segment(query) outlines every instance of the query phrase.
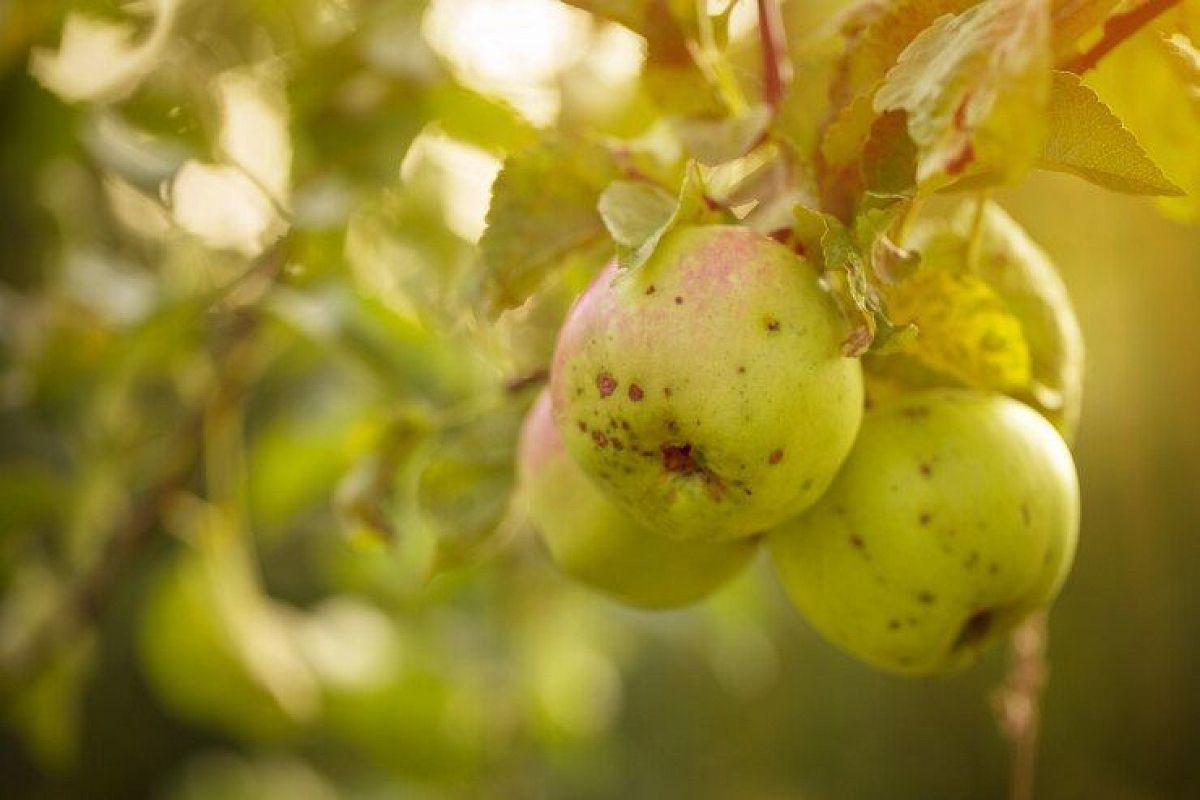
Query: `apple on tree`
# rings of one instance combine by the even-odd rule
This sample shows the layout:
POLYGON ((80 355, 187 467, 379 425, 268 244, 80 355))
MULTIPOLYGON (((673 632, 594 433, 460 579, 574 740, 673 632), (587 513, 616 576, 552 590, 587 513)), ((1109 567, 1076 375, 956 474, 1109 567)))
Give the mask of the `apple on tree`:
POLYGON ((858 441, 830 490, 814 508, 769 535, 772 556, 791 600, 822 634, 850 652, 879 667, 908 675, 951 671, 969 663, 1031 612, 1053 601, 1073 561, 1079 518, 1079 490, 1070 451, 1049 422, 1026 405, 999 395, 968 390, 934 389, 906 394, 866 414, 858 441))
POLYGON ((568 449, 585 473, 630 515, 666 535, 681 540, 715 540, 754 536, 800 512, 820 498, 852 444, 863 412, 861 365, 839 351, 847 329, 832 298, 822 289, 814 268, 787 248, 748 228, 728 225, 682 226, 665 234, 648 260, 634 269, 606 268, 572 308, 560 332, 551 373, 554 417, 568 449))
POLYGON ((518 450, 519 492, 527 514, 557 565, 567 574, 585 584, 627 604, 647 608, 666 608, 686 605, 707 596, 743 569, 757 549, 757 540, 680 542, 669 539, 631 518, 603 494, 572 460, 552 420, 549 394, 544 390, 529 412, 522 430, 518 450))

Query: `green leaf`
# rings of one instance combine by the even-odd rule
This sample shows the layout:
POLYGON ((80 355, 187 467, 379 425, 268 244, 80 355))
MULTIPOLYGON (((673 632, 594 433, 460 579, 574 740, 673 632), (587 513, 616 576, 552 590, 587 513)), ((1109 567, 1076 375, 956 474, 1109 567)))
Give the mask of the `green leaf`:
POLYGON ((619 244, 618 249, 618 265, 624 269, 636 269, 641 267, 651 256, 664 236, 673 229, 685 225, 697 225, 732 221, 730 215, 722 208, 713 206, 706 192, 704 181, 699 166, 692 162, 688 165, 678 199, 670 216, 641 241, 631 245, 619 244))
POLYGON ((1003 182, 1023 176, 1039 152, 1045 129, 1044 111, 1050 88, 1049 12, 1043 0, 989 0, 954 17, 942 17, 906 47, 895 67, 889 72, 874 101, 875 111, 907 110, 909 130, 918 148, 917 181, 924 186, 937 189, 971 167, 975 171, 992 173, 1003 182))
POLYGON ((1163 175, 1132 134, 1090 88, 1082 84, 1079 77, 1070 73, 1055 71, 1048 110, 1050 128, 1037 164, 1042 168, 1076 175, 1104 187, 1129 194, 1178 196, 1183 192, 1163 175))
POLYGON ((493 312, 520 305, 534 292, 545 276, 574 253, 593 245, 604 236, 604 225, 596 207, 602 191, 620 175, 609 151, 596 143, 551 136, 533 147, 509 156, 495 183, 485 232, 479 244, 487 270, 487 293, 493 312))
POLYGON ((434 574, 467 562, 491 541, 505 519, 515 483, 514 466, 517 438, 526 407, 503 397, 504 402, 459 427, 449 430, 435 443, 417 479, 416 496, 419 518, 433 534, 435 546, 430 572, 434 574))
POLYGON ((851 326, 851 332, 842 345, 843 354, 850 357, 860 356, 869 350, 887 350, 910 338, 914 332, 910 327, 894 325, 886 311, 882 299, 868 276, 868 263, 873 257, 877 240, 883 237, 895 216, 883 213, 859 219, 857 228, 848 228, 833 215, 816 211, 799 204, 792 208, 795 220, 793 231, 808 256, 823 269, 835 299, 851 326))
POLYGON ((661 188, 647 182, 619 180, 612 183, 601 195, 598 205, 598 209, 605 226, 616 243, 627 248, 636 248, 647 240, 669 220, 677 206, 677 200, 661 188))
POLYGON ((690 118, 674 118, 672 126, 688 153, 707 166, 713 166, 739 158, 751 150, 762 138, 772 118, 771 110, 763 105, 756 105, 739 116, 716 119, 690 118))

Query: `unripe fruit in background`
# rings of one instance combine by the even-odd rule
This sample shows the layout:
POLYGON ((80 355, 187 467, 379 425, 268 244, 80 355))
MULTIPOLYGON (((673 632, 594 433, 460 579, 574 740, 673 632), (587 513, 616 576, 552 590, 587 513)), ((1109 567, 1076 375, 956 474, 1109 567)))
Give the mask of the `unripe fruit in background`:
POLYGON ((1002 396, 964 390, 942 389, 910 393, 866 414, 857 444, 826 496, 804 515, 780 527, 768 537, 773 558, 792 602, 824 636, 873 665, 901 673, 923 674, 947 671, 966 665, 1031 612, 1053 600, 1073 562, 1079 518, 1078 484, 1069 449, 1047 420, 1027 406, 1002 396))
POLYGON ((640 524, 616 506, 587 477, 569 456, 552 418, 549 394, 544 391, 528 414, 522 430, 518 453, 520 494, 530 520, 537 529, 555 562, 566 574, 627 604, 649 608, 669 608, 688 604, 705 597, 742 569, 756 550, 755 541, 715 542, 681 542, 670 540, 640 524))
POLYGON ((569 450, 586 473, 627 511, 663 534, 680 539, 729 539, 757 534, 799 513, 821 496, 852 444, 861 418, 862 380, 859 362, 840 355, 846 329, 833 300, 821 289, 814 268, 783 246, 746 228, 727 226, 679 228, 665 236, 650 259, 636 270, 605 269, 575 304, 561 331, 550 376, 555 419, 569 450))

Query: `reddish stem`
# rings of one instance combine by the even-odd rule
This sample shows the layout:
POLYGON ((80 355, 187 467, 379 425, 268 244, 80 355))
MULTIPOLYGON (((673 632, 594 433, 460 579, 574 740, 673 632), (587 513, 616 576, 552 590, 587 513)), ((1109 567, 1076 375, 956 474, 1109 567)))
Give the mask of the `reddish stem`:
POLYGON ((792 79, 793 73, 787 49, 785 31, 778 0, 757 0, 758 20, 758 27, 763 67, 763 100, 774 110, 778 109, 785 92, 792 79))
POLYGON ((1062 66, 1064 70, 1081 75, 1095 67, 1101 59, 1117 46, 1137 32, 1161 14, 1178 4, 1181 0, 1148 0, 1128 12, 1110 17, 1105 23, 1101 39, 1089 49, 1075 57, 1062 66))

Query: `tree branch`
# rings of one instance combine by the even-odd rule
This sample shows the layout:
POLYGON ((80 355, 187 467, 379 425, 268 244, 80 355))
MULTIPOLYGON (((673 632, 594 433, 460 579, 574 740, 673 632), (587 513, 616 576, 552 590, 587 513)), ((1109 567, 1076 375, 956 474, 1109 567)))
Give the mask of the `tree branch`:
POLYGON ((1073 58, 1060 67, 1065 70, 1080 75, 1094 68, 1105 55, 1157 17, 1178 4, 1181 0, 1145 0, 1147 1, 1127 12, 1110 17, 1105 23, 1101 39, 1089 49, 1073 58))
POLYGON ((792 80, 793 72, 787 49, 785 31, 778 0, 757 0, 758 20, 758 28, 763 68, 763 99, 771 109, 777 111, 788 86, 792 80))

